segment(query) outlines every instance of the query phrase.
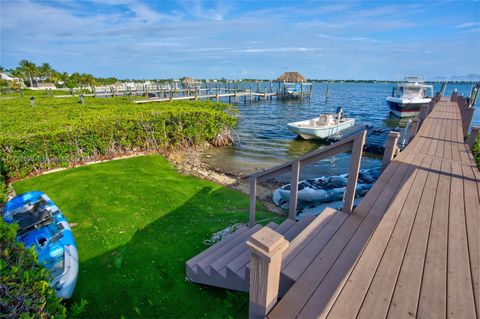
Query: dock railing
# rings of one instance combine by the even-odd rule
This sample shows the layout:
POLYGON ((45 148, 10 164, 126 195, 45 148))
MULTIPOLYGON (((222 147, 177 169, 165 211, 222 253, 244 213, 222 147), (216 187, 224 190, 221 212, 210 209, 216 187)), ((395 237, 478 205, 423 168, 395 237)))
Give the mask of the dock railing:
POLYGON ((298 187, 300 172, 301 168, 308 165, 341 153, 352 151, 352 156, 350 164, 347 183, 342 211, 349 213, 352 212, 356 188, 366 134, 366 129, 364 131, 341 140, 335 143, 329 145, 319 150, 314 151, 304 155, 299 158, 263 171, 254 174, 249 177, 250 193, 249 222, 250 227, 255 225, 257 185, 258 182, 265 181, 283 174, 291 172, 291 180, 289 208, 289 218, 295 219, 296 215, 298 194, 298 187))

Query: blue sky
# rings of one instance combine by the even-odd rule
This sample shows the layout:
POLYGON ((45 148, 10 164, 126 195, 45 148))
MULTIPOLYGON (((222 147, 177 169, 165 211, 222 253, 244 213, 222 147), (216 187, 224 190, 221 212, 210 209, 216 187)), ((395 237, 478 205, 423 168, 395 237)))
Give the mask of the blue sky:
POLYGON ((386 79, 397 80, 406 75, 417 74, 429 78, 471 74, 480 74, 480 1, 474 1, 268 1, 147 1, 113 0, 69 1, 1 0, 1 66, 13 67, 22 59, 29 59, 36 63, 49 62, 56 69, 68 72, 85 72, 100 76, 115 76, 121 78, 177 78, 183 76, 202 78, 226 77, 231 79, 248 78, 275 78, 284 71, 297 70, 309 78, 332 79, 386 79))

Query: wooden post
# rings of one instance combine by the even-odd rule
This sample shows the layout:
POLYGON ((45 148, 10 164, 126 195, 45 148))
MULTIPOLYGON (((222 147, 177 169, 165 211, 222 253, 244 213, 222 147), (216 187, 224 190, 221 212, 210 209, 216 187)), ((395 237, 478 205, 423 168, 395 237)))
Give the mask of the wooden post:
POLYGON ((300 168, 300 162, 297 160, 292 164, 291 171, 290 195, 289 204, 289 218, 295 220, 296 218, 297 203, 298 197, 298 187, 300 168))
POLYGON ((382 171, 387 167, 396 154, 398 148, 397 146, 398 138, 400 137, 400 133, 392 131, 390 131, 388 135, 387 139, 385 143, 385 149, 383 157, 382 167, 382 171))
POLYGON ((216 88, 216 93, 215 94, 216 98, 216 102, 220 101, 219 100, 218 85, 216 88))
POLYGON ((355 196, 356 187, 358 179, 358 175, 362 158, 363 148, 365 142, 366 130, 364 130, 362 135, 359 135, 353 142, 352 154, 351 161, 349 169, 348 178, 344 199, 343 208, 342 210, 347 213, 351 213, 353 209, 353 205, 355 196))
POLYGON ((471 150, 476 141, 478 134, 479 136, 480 127, 474 126, 472 129, 470 134, 466 142, 467 146, 468 145, 471 150))
POLYGON ((411 141, 415 136, 416 135, 419 128, 419 119, 417 118, 415 118, 412 123, 412 128, 411 128, 409 140, 411 141))
POLYGON ((277 302, 279 286, 282 257, 283 253, 289 246, 289 242, 281 235, 268 227, 264 227, 256 233, 252 235, 246 244, 251 253, 251 262, 249 298, 249 318, 255 319, 259 318, 263 319, 277 302))
MULTIPOLYGON (((469 108, 464 108, 464 114, 462 114, 462 123, 464 136, 467 135, 468 131, 469 128, 475 111, 475 107, 467 107, 469 108)), ((460 108, 463 108, 461 105, 460 108)))
POLYGON ((255 218, 256 198, 256 187, 257 179, 254 177, 250 177, 249 182, 249 195, 250 199, 249 210, 249 226, 252 227, 255 225, 255 218))
POLYGON ((173 92, 171 87, 170 89, 170 98, 169 98, 171 102, 173 99, 173 92))
POLYGON ((327 83, 326 93, 325 98, 325 103, 328 99, 329 89, 329 83, 327 83))
POLYGON ((80 102, 83 106, 84 102, 84 96, 82 93, 80 96, 80 102))

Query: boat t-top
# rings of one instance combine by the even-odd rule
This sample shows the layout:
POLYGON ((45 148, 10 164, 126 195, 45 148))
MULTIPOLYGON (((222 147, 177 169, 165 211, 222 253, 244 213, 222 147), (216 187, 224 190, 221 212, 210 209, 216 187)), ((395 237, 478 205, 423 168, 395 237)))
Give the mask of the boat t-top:
POLYGON ((412 117, 419 113, 421 106, 429 104, 433 95, 433 85, 427 85, 421 77, 411 76, 405 78, 403 82, 396 85, 392 91, 392 95, 386 98, 388 106, 394 115, 400 117, 412 117))
POLYGON ((322 114, 317 118, 289 123, 287 125, 289 130, 305 139, 324 139, 354 125, 355 123, 355 119, 345 117, 343 110, 340 106, 336 113, 328 114, 322 114))

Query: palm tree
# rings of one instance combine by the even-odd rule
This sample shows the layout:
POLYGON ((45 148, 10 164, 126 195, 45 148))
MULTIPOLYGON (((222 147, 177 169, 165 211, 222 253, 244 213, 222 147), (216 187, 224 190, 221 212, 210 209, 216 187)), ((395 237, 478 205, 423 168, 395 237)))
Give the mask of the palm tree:
POLYGON ((32 77, 38 72, 37 70, 37 66, 32 62, 27 60, 23 60, 19 62, 19 68, 22 73, 28 77, 30 83, 30 87, 34 86, 33 85, 32 77))
POLYGON ((39 74, 39 75, 43 76, 46 79, 51 79, 52 74, 54 71, 50 65, 49 63, 44 63, 38 68, 39 74))

